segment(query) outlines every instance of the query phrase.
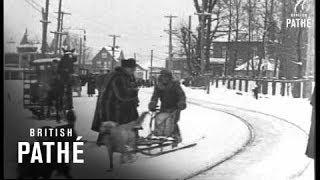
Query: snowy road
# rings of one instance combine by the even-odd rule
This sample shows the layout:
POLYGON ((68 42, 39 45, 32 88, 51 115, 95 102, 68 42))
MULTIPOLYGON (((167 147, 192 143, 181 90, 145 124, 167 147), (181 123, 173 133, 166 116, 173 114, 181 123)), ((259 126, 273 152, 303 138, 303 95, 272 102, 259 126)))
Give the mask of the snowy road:
POLYGON ((310 161, 306 158, 304 154, 307 135, 305 131, 297 125, 287 121, 287 120, 267 114, 246 109, 223 105, 201 100, 191 99, 189 97, 189 103, 210 109, 222 111, 236 115, 246 120, 252 127, 254 131, 254 139, 244 150, 223 162, 223 163, 215 165, 190 178, 195 179, 216 179, 220 180, 245 179, 256 179, 266 180, 269 179, 292 179, 299 178, 309 165, 310 161))
MULTIPOLYGON (((112 173, 105 172, 108 166, 108 159, 105 147, 98 147, 94 144, 85 145, 86 158, 85 160, 86 164, 74 166, 72 171, 76 178, 94 178, 98 177, 115 178, 142 178, 153 179, 157 178, 162 179, 175 179, 183 177, 186 178, 190 175, 200 171, 212 163, 218 162, 223 158, 231 156, 245 145, 249 138, 249 133, 245 124, 236 117, 217 111, 200 107, 196 105, 188 104, 188 110, 182 112, 180 124, 181 131, 184 144, 196 140, 203 136, 207 136, 196 147, 179 151, 156 157, 151 158, 138 154, 139 160, 134 163, 119 165, 118 162, 119 155, 115 155, 116 170, 112 173), (92 173, 87 174, 89 168, 92 173), (224 131, 227 127, 230 131, 224 131), (92 168, 93 164, 95 168, 92 168)), ((98 134, 90 130, 91 122, 94 110, 95 98, 82 97, 74 99, 76 111, 79 116, 79 120, 76 129, 87 139, 91 141, 95 141, 98 134)), ((141 112, 147 110, 147 105, 150 99, 150 89, 142 89, 139 94, 140 103, 139 110, 141 112)))
MULTIPOLYGON (((205 141, 195 148, 165 155, 157 160, 166 164, 171 161, 177 166, 179 161, 187 159, 187 163, 177 169, 187 169, 180 178, 187 179, 216 179, 220 180, 243 179, 261 180, 266 179, 295 179, 312 180, 312 163, 308 166, 310 161, 304 154, 306 143, 308 124, 304 123, 304 119, 308 119, 308 112, 309 107, 307 103, 301 103, 303 106, 292 106, 292 110, 304 108, 301 112, 295 114, 296 119, 290 116, 287 111, 278 110, 268 106, 268 112, 254 112, 251 107, 255 105, 248 97, 232 96, 224 92, 219 98, 209 97, 196 91, 186 90, 188 101, 188 110, 183 112, 181 118, 185 121, 179 122, 184 140, 196 139, 204 134, 210 135, 209 140, 205 141), (252 138, 247 145, 248 131, 241 120, 245 120, 252 130, 252 138), (245 104, 239 108, 242 98, 251 104, 245 104), (188 169, 196 170, 191 173, 188 169), (241 148, 244 144, 248 146, 241 148), (196 154, 198 158, 193 158, 196 154), (200 162, 204 162, 200 167, 200 162), (307 166, 307 171, 303 172, 307 166), (201 151, 203 154, 196 153, 201 151)), ((6 159, 6 175, 14 179, 14 170, 16 159, 15 146, 16 141, 26 139, 27 135, 27 129, 31 127, 37 127, 53 123, 49 121, 35 121, 30 119, 30 112, 21 109, 21 87, 10 88, 17 91, 9 91, 6 86, 6 92, 15 98, 6 103, 6 116, 5 129, 11 139, 5 148, 7 149, 6 159), (9 113, 8 109, 17 111, 20 113, 9 113), (16 126, 17 122, 21 126, 16 126)), ((72 172, 76 178, 91 178, 112 177, 105 170, 108 164, 106 149, 102 147, 98 147, 94 144, 87 144, 85 148, 86 156, 84 165, 73 165, 72 172)), ((84 97, 74 98, 78 119, 76 127, 78 133, 83 135, 85 139, 95 141, 98 134, 90 130, 92 118, 95 106, 96 97, 91 98, 86 97, 84 87, 83 92, 84 97)), ((141 89, 140 98, 141 103, 139 108, 140 112, 147 109, 147 103, 150 98, 151 89, 141 89)), ((267 98, 264 103, 260 100, 260 106, 276 104, 267 98)), ((156 164, 154 158, 149 164, 156 164)), ((139 160, 140 164, 148 162, 139 160)))
POLYGON ((230 114, 236 116, 240 119, 244 120, 252 129, 253 133, 252 140, 248 143, 246 147, 227 157, 221 157, 221 161, 212 163, 197 173, 193 173, 188 176, 187 179, 217 179, 222 180, 237 179, 250 179, 254 180, 259 179, 313 179, 312 171, 313 163, 304 155, 307 139, 307 132, 304 127, 302 127, 288 120, 275 115, 235 106, 203 100, 204 97, 200 95, 202 99, 199 98, 199 93, 198 96, 190 96, 193 98, 188 97, 188 103, 194 105, 205 108, 230 114))

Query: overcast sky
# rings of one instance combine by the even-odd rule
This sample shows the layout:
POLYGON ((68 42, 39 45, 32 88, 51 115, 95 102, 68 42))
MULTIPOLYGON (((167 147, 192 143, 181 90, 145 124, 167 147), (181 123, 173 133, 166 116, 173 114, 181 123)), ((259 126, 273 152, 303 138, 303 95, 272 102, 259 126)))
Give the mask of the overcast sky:
MULTIPOLYGON (((104 46, 112 45, 112 38, 108 35, 115 34, 122 36, 117 40, 117 44, 123 49, 126 58, 132 57, 135 51, 137 54, 137 58, 143 66, 149 66, 150 49, 154 49, 154 65, 162 65, 163 60, 167 55, 168 36, 163 30, 168 28, 168 18, 163 17, 170 14, 180 16, 174 20, 173 26, 176 26, 183 21, 187 22, 188 16, 193 14, 193 20, 195 23, 194 9, 192 0, 62 0, 62 10, 71 13, 71 16, 65 16, 64 27, 83 28, 87 29, 87 45, 93 48, 94 54, 104 46)), ((11 38, 18 43, 20 40, 26 28, 27 28, 31 38, 35 38, 41 41, 41 35, 42 27, 40 22, 41 14, 26 2, 31 0, 4 0, 4 33, 6 49, 8 49, 9 44, 7 43, 11 38)), ((58 0, 50 0, 50 13, 49 18, 52 23, 50 23, 48 32, 56 30, 57 21, 55 19, 58 8, 58 0)), ((44 8, 45 0, 32 0, 44 8)), ((51 41, 53 35, 49 32, 49 42, 51 41)))

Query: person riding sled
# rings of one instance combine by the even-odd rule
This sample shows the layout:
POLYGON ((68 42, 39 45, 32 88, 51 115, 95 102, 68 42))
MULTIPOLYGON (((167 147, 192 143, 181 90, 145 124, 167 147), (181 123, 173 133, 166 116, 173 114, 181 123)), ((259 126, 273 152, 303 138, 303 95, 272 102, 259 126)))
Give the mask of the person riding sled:
POLYGON ((186 98, 185 94, 178 81, 174 81, 173 76, 171 72, 167 70, 162 70, 158 78, 158 83, 155 85, 153 93, 151 100, 149 104, 149 110, 151 111, 155 111, 157 106, 158 101, 160 98, 161 104, 160 109, 160 113, 175 113, 174 120, 174 125, 172 137, 175 139, 176 144, 181 142, 182 140, 180 130, 178 124, 177 124, 180 118, 180 111, 186 109, 186 98))
MULTIPOLYGON (((138 89, 135 83, 134 73, 136 69, 136 63, 135 59, 131 58, 130 59, 121 61, 121 67, 116 67, 114 71, 110 72, 106 78, 104 79, 102 91, 101 95, 99 95, 97 102, 93 121, 91 129, 94 131, 99 132, 101 123, 107 121, 112 121, 118 123, 119 125, 128 123, 134 121, 138 118, 138 113, 137 108, 139 103, 138 96, 138 89)), ((101 139, 101 134, 99 134, 97 141, 97 145, 102 145, 100 141, 101 139)))

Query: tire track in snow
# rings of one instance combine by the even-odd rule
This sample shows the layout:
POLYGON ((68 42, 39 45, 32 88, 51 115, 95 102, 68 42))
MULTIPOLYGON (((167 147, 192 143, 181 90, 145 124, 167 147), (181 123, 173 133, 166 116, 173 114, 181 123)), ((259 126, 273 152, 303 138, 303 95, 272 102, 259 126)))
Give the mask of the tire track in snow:
POLYGON ((252 125, 243 118, 239 116, 226 111, 221 110, 210 107, 197 103, 189 101, 188 102, 188 103, 205 108, 210 109, 228 114, 235 117, 244 123, 248 129, 250 135, 249 136, 249 137, 242 147, 241 147, 236 151, 230 155, 222 159, 218 162, 210 165, 204 169, 200 171, 194 173, 187 176, 185 179, 190 179, 211 169, 231 159, 231 158, 245 150, 247 146, 248 146, 253 142, 255 138, 254 131, 252 125))
MULTIPOLYGON (((302 128, 296 124, 289 121, 283 118, 270 114, 249 109, 239 107, 235 106, 222 104, 220 103, 216 103, 208 101, 194 99, 192 98, 188 98, 188 103, 202 107, 214 110, 219 111, 235 116, 247 125, 251 132, 251 135, 254 135, 254 126, 247 121, 243 118, 235 114, 230 108, 234 108, 241 111, 255 113, 271 117, 280 121, 284 122, 293 127, 294 127, 304 134, 307 138, 308 134, 303 128, 302 128), (212 105, 225 107, 224 108, 224 109, 219 108, 215 107, 212 107, 212 105), (225 108, 229 108, 229 110, 225 109, 225 108), (203 104, 208 104, 206 105, 203 104)), ((246 148, 251 146, 250 145, 255 141, 254 136, 250 136, 252 137, 245 146, 230 156, 223 159, 219 162, 212 165, 197 173, 190 175, 187 179, 193 178, 206 172, 209 171, 222 164, 233 159, 235 156, 239 155, 243 152, 245 152, 246 148)), ((290 179, 294 179, 300 177, 308 167, 309 166, 311 161, 309 161, 304 167, 290 176, 289 177, 290 179)))

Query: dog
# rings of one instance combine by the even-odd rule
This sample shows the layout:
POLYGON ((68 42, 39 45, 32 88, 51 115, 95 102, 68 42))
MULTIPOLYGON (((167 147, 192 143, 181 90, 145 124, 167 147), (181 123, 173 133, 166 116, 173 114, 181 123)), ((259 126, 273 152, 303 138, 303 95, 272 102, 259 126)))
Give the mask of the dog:
MULTIPOLYGON (((17 179, 33 178, 34 179, 42 178, 46 179, 50 179, 54 171, 57 171, 57 173, 62 175, 68 179, 72 179, 70 172, 71 167, 69 163, 57 163, 57 147, 51 148, 51 155, 52 163, 47 164, 45 163, 30 163, 31 154, 25 155, 24 163, 18 164, 17 171, 18 176, 17 179)), ((74 129, 73 130, 73 137, 37 137, 35 140, 39 142, 71 142, 76 140, 77 136, 74 129)), ((74 128, 74 124, 76 120, 75 114, 73 110, 69 110, 66 115, 66 117, 68 124, 66 125, 56 127, 54 128, 74 128)), ((46 147, 40 143, 41 154, 45 157, 42 158, 46 161, 46 147)), ((41 129, 53 128, 49 126, 45 126, 41 129)))
POLYGON ((101 143, 107 147, 109 158, 109 169, 106 170, 108 171, 112 171, 113 169, 113 153, 116 152, 121 153, 121 163, 125 163, 126 162, 125 158, 127 157, 131 160, 131 153, 134 152, 136 143, 137 134, 137 130, 141 130, 142 129, 141 125, 145 117, 148 113, 149 112, 143 112, 139 118, 135 121, 130 122, 126 124, 123 124, 119 125, 118 123, 111 121, 102 122, 100 127, 101 143))

